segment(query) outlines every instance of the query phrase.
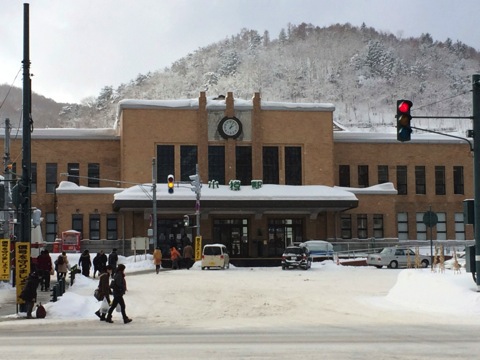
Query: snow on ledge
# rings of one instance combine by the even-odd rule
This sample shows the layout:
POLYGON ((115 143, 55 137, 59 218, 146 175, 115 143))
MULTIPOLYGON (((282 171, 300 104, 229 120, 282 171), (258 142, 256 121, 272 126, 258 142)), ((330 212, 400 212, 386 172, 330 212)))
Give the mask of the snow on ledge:
POLYGON ((360 188, 344 187, 334 186, 334 188, 339 189, 345 190, 346 191, 351 192, 354 194, 366 194, 370 195, 372 194, 391 195, 395 195, 399 192, 394 188, 394 186, 392 182, 389 182, 385 183, 379 184, 364 188, 360 188))

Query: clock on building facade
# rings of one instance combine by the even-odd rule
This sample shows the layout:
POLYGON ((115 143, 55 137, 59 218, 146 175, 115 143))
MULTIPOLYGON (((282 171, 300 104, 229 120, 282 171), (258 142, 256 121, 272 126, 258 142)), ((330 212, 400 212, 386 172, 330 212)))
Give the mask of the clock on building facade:
POLYGON ((220 122, 218 126, 218 130, 221 136, 226 139, 231 138, 236 139, 241 134, 242 130, 242 124, 238 118, 234 117, 224 117, 220 122))

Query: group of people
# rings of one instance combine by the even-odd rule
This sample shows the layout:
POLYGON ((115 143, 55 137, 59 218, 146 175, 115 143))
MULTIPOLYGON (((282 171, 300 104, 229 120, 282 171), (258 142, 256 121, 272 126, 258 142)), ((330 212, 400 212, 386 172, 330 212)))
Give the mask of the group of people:
MULTIPOLYGON (((116 269, 118 261, 117 249, 113 248, 111 253, 107 256, 102 249, 100 250, 93 259, 93 277, 95 278, 98 271, 99 275, 106 272, 107 264, 111 266, 113 271, 116 269)), ((78 265, 81 270, 82 275, 89 277, 92 266, 92 262, 89 250, 85 249, 79 258, 78 265)))
MULTIPOLYGON (((179 252, 175 246, 170 247, 170 258, 172 265, 172 269, 176 270, 182 268, 190 269, 193 265, 194 261, 193 258, 194 254, 193 251, 193 247, 188 243, 183 249, 183 255, 179 252)), ((157 275, 159 272, 161 267, 163 255, 159 246, 157 246, 153 253, 153 261, 155 265, 157 275)))

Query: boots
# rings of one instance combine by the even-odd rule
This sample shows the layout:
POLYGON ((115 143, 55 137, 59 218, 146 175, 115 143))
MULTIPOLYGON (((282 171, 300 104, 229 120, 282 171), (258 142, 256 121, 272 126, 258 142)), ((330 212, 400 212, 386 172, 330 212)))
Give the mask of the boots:
POLYGON ((97 316, 101 319, 102 315, 101 317, 100 311, 96 311, 95 314, 97 316))
POLYGON ((102 313, 100 317, 100 321, 106 321, 106 313, 102 313))
POLYGON ((109 323, 113 323, 112 316, 110 315, 108 315, 105 320, 105 321, 109 323))
POLYGON ((124 324, 125 324, 129 323, 133 320, 127 317, 126 317, 122 320, 124 320, 124 324))

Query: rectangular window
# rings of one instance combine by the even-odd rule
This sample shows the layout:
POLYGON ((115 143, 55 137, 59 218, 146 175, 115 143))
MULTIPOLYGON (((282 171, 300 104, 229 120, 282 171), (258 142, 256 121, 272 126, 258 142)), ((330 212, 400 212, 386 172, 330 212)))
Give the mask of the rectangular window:
POLYGON ((367 215, 365 214, 358 214, 357 217, 357 235, 358 239, 367 239, 368 235, 368 230, 367 232, 368 226, 367 215))
POLYGON ((55 163, 46 163, 46 193, 54 193, 57 186, 57 164, 55 163))
POLYGON ((373 217, 373 237, 376 239, 380 239, 384 238, 384 225, 383 214, 374 214, 373 217))
POLYGON ((263 163, 263 184, 279 184, 279 160, 278 147, 270 146, 264 146, 262 155, 263 163))
POLYGON ((180 171, 181 169, 180 180, 183 181, 190 181, 189 175, 196 175, 196 164, 198 163, 197 156, 197 146, 187 145, 181 145, 180 148, 180 171))
POLYGON ((423 221, 424 212, 419 212, 421 213, 416 213, 416 226, 417 240, 427 240, 427 228, 424 222, 423 221))
POLYGON ((118 238, 117 231, 118 226, 117 219, 117 215, 115 214, 107 214, 107 240, 115 240, 118 238))
POLYGON ((458 240, 466 240, 465 231, 464 216, 463 212, 459 213, 455 213, 455 239, 458 240))
POLYGON ((389 176, 388 169, 388 165, 378 165, 377 169, 378 173, 378 184, 386 183, 389 182, 389 176))
POLYGON ((298 146, 288 146, 284 148, 285 152, 285 185, 302 185, 302 148, 298 146))
POLYGON ((79 163, 69 163, 67 164, 67 168, 68 176, 67 181, 74 183, 78 185, 79 185, 79 174, 80 176, 79 167, 79 163))
POLYGON ((358 168, 358 186, 361 188, 369 187, 369 182, 368 165, 359 165, 358 168))
POLYGON ((437 240, 447 240, 447 228, 446 217, 446 213, 440 212, 437 213, 438 221, 436 227, 437 236, 437 240))
POLYGON ((397 187, 398 195, 407 195, 407 166, 397 166, 397 187))
POLYGON ((339 165, 339 186, 344 187, 350 187, 350 166, 348 165, 339 165))
POLYGON ((236 146, 236 179, 241 181, 241 185, 250 185, 252 178, 252 148, 249 146, 236 146))
POLYGON ((426 179, 425 166, 415 166, 415 177, 416 193, 417 195, 426 194, 426 179))
POLYGON ((81 214, 72 214, 72 229, 81 233, 83 237, 83 215, 81 214))
POLYGON ((90 240, 99 240, 100 238, 100 215, 98 214, 90 214, 89 221, 89 228, 90 234, 89 236, 90 240))
POLYGON ((226 185, 225 178, 225 146, 208 146, 208 180, 213 180, 218 181, 220 185, 226 185))
POLYGON ((31 163, 31 193, 36 193, 37 191, 37 163, 31 163))
POLYGON ((99 187, 100 185, 100 164, 98 163, 88 163, 88 187, 99 187))
POLYGON ((464 177, 463 166, 454 166, 453 168, 454 188, 454 194, 459 194, 463 195, 464 193, 464 177))
POLYGON ((397 222, 398 240, 407 240, 409 239, 408 232, 408 214, 403 212, 397 214, 397 222))
POLYGON ((445 171, 445 166, 435 166, 435 194, 438 195, 445 195, 446 193, 445 171))
POLYGON ((54 242, 57 236, 57 224, 56 213, 46 213, 45 219, 46 223, 46 241, 49 242, 54 242))
POLYGON ((352 237, 352 226, 351 215, 349 214, 343 214, 340 219, 341 231, 341 235, 342 239, 351 239, 352 237))
POLYGON ((174 145, 157 145, 157 182, 162 183, 167 183, 167 178, 169 174, 175 175, 175 166, 174 159, 175 161, 174 152, 175 152, 174 145))

